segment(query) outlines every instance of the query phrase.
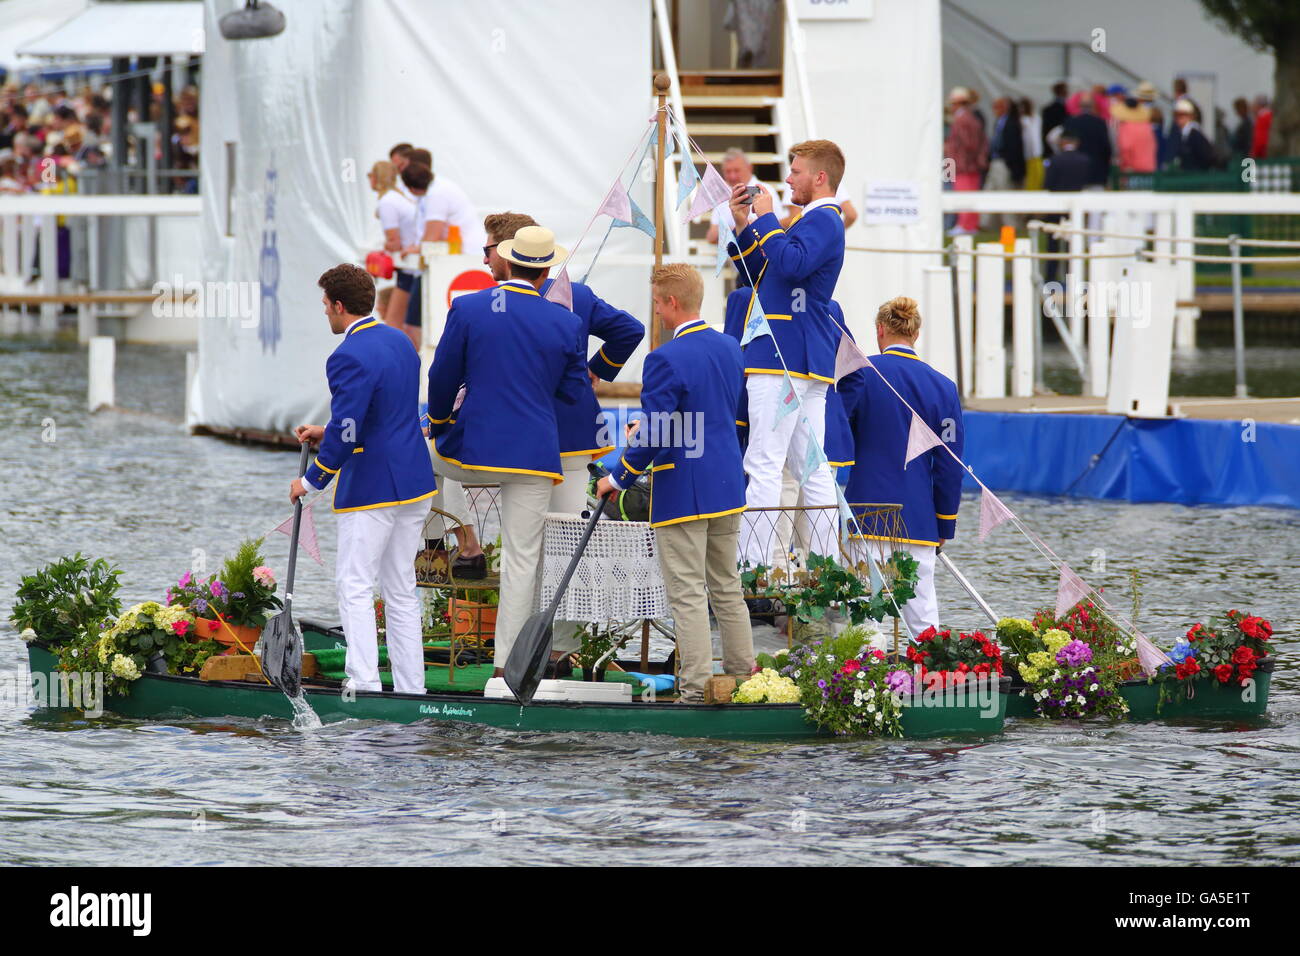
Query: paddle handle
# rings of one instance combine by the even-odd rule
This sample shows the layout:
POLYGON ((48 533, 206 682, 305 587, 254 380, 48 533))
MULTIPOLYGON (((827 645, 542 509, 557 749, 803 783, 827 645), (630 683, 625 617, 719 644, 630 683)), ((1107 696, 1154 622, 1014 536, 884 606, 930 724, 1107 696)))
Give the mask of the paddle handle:
MULTIPOLYGON (((294 519, 291 532, 287 574, 285 584, 284 611, 289 614, 291 608, 292 597, 302 513, 302 496, 295 501, 294 519)), ((302 442, 297 473, 298 478, 304 477, 307 468, 309 453, 309 446, 308 442, 302 442)))
POLYGON ((553 619, 571 578, 575 572, 595 527, 601 516, 605 503, 613 492, 611 491, 600 498, 585 528, 584 533, 576 549, 547 609, 547 619, 553 619))

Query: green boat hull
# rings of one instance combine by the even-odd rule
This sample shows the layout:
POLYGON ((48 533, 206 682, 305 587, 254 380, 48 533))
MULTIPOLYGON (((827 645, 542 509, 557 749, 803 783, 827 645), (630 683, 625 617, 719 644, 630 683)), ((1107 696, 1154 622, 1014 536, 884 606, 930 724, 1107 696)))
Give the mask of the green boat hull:
MULTIPOLYGON (((1226 719, 1259 718, 1266 714, 1274 662, 1266 659, 1259 664, 1254 676, 1253 694, 1244 694, 1242 688, 1234 684, 1228 685, 1205 679, 1195 681, 1192 685, 1195 694, 1188 698, 1184 687, 1172 687, 1173 697, 1160 704, 1160 684, 1150 684, 1144 679, 1129 680, 1120 684, 1118 689, 1129 705, 1128 720, 1145 721, 1186 718, 1226 719)), ((1015 686, 1008 699, 1007 717, 1013 719, 1036 718, 1031 697, 1021 695, 1021 686, 1015 686)))
MULTIPOLYGON (((537 701, 524 708, 514 702, 490 700, 477 695, 439 694, 418 695, 361 692, 347 700, 338 690, 305 690, 306 701, 324 724, 350 719, 408 723, 431 721, 474 724, 528 732, 583 732, 638 733, 737 740, 798 740, 826 736, 807 722, 799 705, 701 705, 660 703, 595 704, 537 701)), ((270 686, 242 682, 204 681, 189 677, 146 674, 133 683, 130 695, 107 697, 105 709, 124 717, 151 720, 206 718, 292 719, 294 712, 285 696, 270 686)), ((903 731, 906 738, 995 734, 1002 730, 1008 694, 996 693, 993 706, 908 707, 903 711, 903 731)), ((29 658, 32 673, 51 673, 56 659, 42 647, 30 645, 29 658)))

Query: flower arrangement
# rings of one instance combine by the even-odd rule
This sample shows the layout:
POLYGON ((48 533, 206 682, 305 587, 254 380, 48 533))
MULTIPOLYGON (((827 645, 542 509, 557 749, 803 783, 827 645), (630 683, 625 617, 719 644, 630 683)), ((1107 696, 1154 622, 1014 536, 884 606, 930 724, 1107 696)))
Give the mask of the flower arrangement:
POLYGON ((1085 598, 1072 607, 1063 618, 1056 619, 1054 609, 1044 608, 1036 612, 1031 623, 1032 628, 1040 633, 1050 629, 1061 630, 1070 636, 1086 643, 1097 653, 1110 657, 1115 651, 1124 657, 1134 657, 1136 650, 1132 637, 1120 630, 1102 610, 1091 599, 1085 598))
POLYGON ((868 588, 869 572, 865 567, 849 568, 840 565, 834 558, 812 554, 808 556, 806 569, 795 572, 788 580, 784 571, 763 566, 744 569, 741 574, 742 589, 749 596, 780 599, 794 619, 807 623, 823 620, 828 610, 836 608, 854 625, 860 625, 868 620, 883 621, 886 616, 892 616, 914 596, 918 577, 918 563, 907 552, 895 551, 884 567, 885 582, 873 594, 868 588))
POLYGON ((160 653, 169 673, 187 674, 196 672, 211 655, 220 650, 220 645, 210 640, 194 640, 196 618, 183 606, 144 602, 127 609, 112 623, 93 635, 62 645, 56 649, 59 670, 67 672, 103 672, 108 692, 121 694, 129 692, 129 685, 148 669, 150 659, 160 653))
POLYGON ((734 693, 732 700, 737 703, 768 703, 777 704, 800 703, 802 693, 794 681, 769 667, 750 677, 740 684, 734 693))
POLYGON ((1024 693, 1031 697, 1038 715, 1055 718, 1120 717, 1128 712, 1128 704, 1116 689, 1123 672, 1113 662, 1123 653, 1118 642, 1106 627, 1097 625, 1097 615, 1081 604, 1061 621, 1071 628, 1052 626, 1058 623, 1049 612, 1040 611, 1033 620, 1005 618, 997 623, 997 637, 1007 647, 1008 659, 1026 686, 1024 693))
POLYGON ((932 626, 917 636, 916 642, 907 648, 906 655, 909 661, 918 666, 922 680, 932 673, 938 674, 943 686, 962 683, 971 676, 1000 676, 1004 673, 1000 647, 981 632, 955 634, 949 629, 939 630, 932 626))
POLYGON ((247 539, 242 542, 234 555, 225 561, 220 573, 211 576, 205 581, 187 570, 165 594, 166 603, 185 607, 200 620, 200 627, 214 633, 219 629, 221 620, 234 627, 251 627, 260 630, 271 612, 282 607, 282 602, 275 595, 277 584, 273 570, 265 564, 261 551, 262 539, 247 539))
POLYGON ((1271 653, 1272 626, 1268 620, 1233 609, 1211 621, 1210 625, 1195 623, 1168 654, 1174 664, 1162 666, 1156 677, 1162 681, 1189 682, 1200 679, 1209 679, 1225 685, 1231 682, 1244 687, 1251 680, 1259 662, 1271 653))
POLYGON ((98 635, 102 624, 120 611, 121 603, 118 597, 120 570, 101 559, 93 561, 79 553, 71 557, 64 557, 22 578, 9 618, 27 643, 39 642, 53 648, 66 643, 84 640, 89 635, 98 635))
POLYGON ((911 691, 911 674, 888 664, 884 652, 870 646, 868 631, 851 626, 833 640, 819 640, 795 647, 786 657, 780 676, 788 677, 797 687, 808 719, 818 726, 839 735, 901 736, 902 697, 911 691))

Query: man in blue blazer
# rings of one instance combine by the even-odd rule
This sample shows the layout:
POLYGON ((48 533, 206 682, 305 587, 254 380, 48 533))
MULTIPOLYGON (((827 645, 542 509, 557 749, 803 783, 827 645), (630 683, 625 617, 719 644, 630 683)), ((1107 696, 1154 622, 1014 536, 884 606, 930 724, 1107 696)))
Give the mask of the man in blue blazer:
MULTIPOLYGON (((928 627, 941 625, 934 583, 934 568, 939 546, 955 536, 963 469, 957 460, 964 452, 963 412, 954 382, 919 359, 914 346, 922 324, 916 301, 901 296, 882 304, 877 315, 877 339, 881 354, 870 359, 877 372, 869 368, 841 379, 839 386, 854 436, 856 460, 845 495, 850 503, 902 502, 905 539, 901 545, 918 560, 920 577, 915 597, 902 607, 903 618, 913 637, 928 627), (936 446, 904 466, 912 418, 900 395, 952 452, 936 446)), ((888 559, 885 529, 868 524, 860 529, 861 546, 878 558, 888 559)))
POLYGON ((496 677, 501 675, 513 643, 533 608, 545 521, 553 486, 563 480, 555 400, 574 405, 591 388, 586 372, 586 349, 579 318, 562 306, 544 299, 539 291, 551 268, 566 258, 550 230, 533 225, 498 243, 495 251, 505 263, 508 279, 501 285, 454 299, 428 375, 428 410, 437 474, 465 483, 499 483, 502 543, 501 586, 495 637, 496 677), (456 402, 463 386, 463 401, 456 402))
POLYGON ((725 672, 747 676, 754 668, 752 634, 736 563, 741 513, 745 510, 745 479, 734 425, 736 407, 743 384, 743 361, 737 343, 698 318, 704 286, 697 269, 681 263, 657 267, 652 278, 654 311, 674 337, 647 355, 643 370, 642 419, 616 469, 598 483, 597 495, 628 486, 649 469, 651 473, 650 523, 656 530, 657 548, 673 616, 681 671, 681 702, 701 702, 712 670, 712 646, 709 624, 710 604, 720 627, 725 672))
MULTIPOLYGON (((824 449, 827 386, 834 383, 834 363, 840 335, 830 316, 830 303, 843 262, 845 241, 842 210, 834 198, 844 171, 844 155, 831 141, 815 140, 794 145, 790 151, 791 201, 804 209, 787 230, 773 213, 770 196, 761 191, 748 206, 744 187, 735 187, 729 208, 738 225, 735 242, 729 249, 742 283, 753 287, 750 310, 755 300, 766 315, 773 334, 756 337, 744 348, 750 428, 744 466, 748 476, 747 503, 751 509, 780 505, 782 473, 787 464, 796 473, 803 471, 813 441, 824 449), (781 413, 788 396, 784 376, 788 371, 799 408, 798 414, 781 413)), ((741 545, 741 559, 751 565, 769 565, 768 537, 761 518, 754 514, 747 522, 741 545)), ((830 467, 823 462, 814 469, 803 489, 810 505, 835 505, 837 498, 830 467)), ((814 521, 816 540, 835 540, 833 512, 814 521)))
POLYGON ((336 589, 347 646, 345 669, 351 690, 381 691, 373 589, 377 581, 385 604, 387 641, 395 691, 422 695, 425 691, 422 628, 414 566, 432 496, 436 493, 435 480, 419 424, 419 358, 407 335, 372 316, 376 287, 366 269, 343 263, 323 273, 318 282, 332 332, 344 338, 327 360, 326 372, 331 393, 331 417, 327 426, 303 425, 294 430, 298 440, 319 443, 318 457, 291 487, 291 502, 336 480, 333 506, 339 517, 336 589))

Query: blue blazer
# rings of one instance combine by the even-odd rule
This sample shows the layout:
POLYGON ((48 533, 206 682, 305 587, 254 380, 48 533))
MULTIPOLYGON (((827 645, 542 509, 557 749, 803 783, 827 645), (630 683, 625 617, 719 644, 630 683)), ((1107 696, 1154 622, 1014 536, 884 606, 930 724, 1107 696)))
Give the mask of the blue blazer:
MULTIPOLYGON (((911 422, 907 408, 872 369, 863 369, 860 374, 841 380, 843 398, 854 437, 856 462, 845 493, 849 503, 902 503, 906 543, 933 546, 955 536, 963 472, 961 465, 944 449, 935 446, 903 468, 911 422)), ((955 383, 923 362, 910 347, 891 346, 870 361, 925 422, 960 459, 964 449, 963 415, 955 383)), ((865 538, 886 537, 864 527, 865 538)))
MULTIPOLYGON (((837 385, 830 385, 827 389, 825 427, 825 452, 831 467, 851 466, 854 462, 853 440, 844 406, 837 385)), ((723 330, 738 341, 742 338, 753 291, 746 287, 738 287, 727 298, 723 330)), ((737 410, 737 430, 742 450, 748 444, 748 414, 747 391, 742 389, 737 410)), ((833 299, 830 304, 830 315, 853 337, 846 324, 842 309, 833 299)), ((861 375, 861 370, 852 374, 861 375)))
POLYGON ((430 498, 436 493, 435 477, 419 424, 419 357, 404 333, 371 317, 354 325, 327 360, 326 371, 331 393, 331 414, 316 460, 308 467, 305 478, 314 488, 325 488, 337 474, 334 498, 334 511, 347 512, 397 505, 430 498))
POLYGON ((613 471, 614 482, 625 489, 650 467, 651 477, 650 523, 656 527, 741 512, 745 507, 745 479, 739 446, 735 437, 735 409, 744 381, 742 357, 737 342, 698 319, 679 328, 676 336, 648 354, 643 369, 642 424, 613 471))
MULTIPOLYGON (((601 299, 587 286, 581 283, 572 283, 573 312, 581 322, 580 347, 585 356, 589 337, 594 336, 602 340, 602 346, 587 364, 589 370, 603 380, 612 381, 643 339, 645 330, 641 322, 625 311, 618 309, 601 299)), ((573 405, 556 400, 555 409, 558 426, 561 457, 577 456, 598 457, 613 450, 613 445, 600 443, 608 436, 603 435, 601 409, 589 379, 584 376, 584 392, 573 405)), ((544 297, 553 280, 547 279, 541 290, 544 297)))
POLYGON ((776 342, 766 335, 751 342, 745 353, 746 374, 782 374, 782 358, 791 376, 833 383, 839 335, 830 318, 830 304, 843 262, 845 242, 841 207, 832 203, 816 207, 793 222, 787 232, 773 213, 764 214, 742 230, 727 250, 737 264, 739 282, 752 286, 773 330, 776 342))
POLYGON ((586 375, 585 346, 578 317, 560 305, 543 299, 532 286, 510 282, 454 299, 428 375, 428 412, 436 455, 463 468, 474 471, 531 474, 563 481, 556 414, 556 399, 571 406, 592 389, 586 375), (467 388, 463 404, 453 413, 454 400, 462 384, 467 388))

